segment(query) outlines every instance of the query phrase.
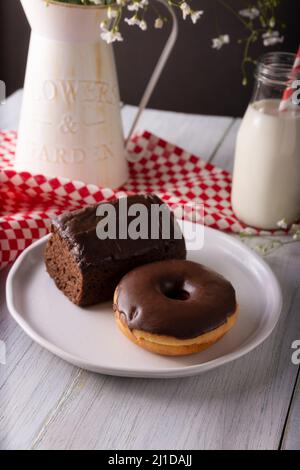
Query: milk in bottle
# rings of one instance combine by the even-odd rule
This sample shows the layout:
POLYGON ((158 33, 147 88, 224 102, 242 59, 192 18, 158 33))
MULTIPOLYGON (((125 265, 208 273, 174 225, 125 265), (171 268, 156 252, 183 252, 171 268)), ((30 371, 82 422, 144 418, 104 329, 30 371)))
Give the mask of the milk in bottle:
POLYGON ((293 64, 293 54, 272 53, 266 55, 258 67, 257 82, 253 100, 249 105, 239 130, 236 145, 232 192, 232 206, 235 213, 240 220, 246 224, 264 229, 277 228, 280 220, 285 219, 289 224, 300 218, 300 106, 291 105, 285 112, 279 110, 280 98, 287 82, 289 72, 293 64))

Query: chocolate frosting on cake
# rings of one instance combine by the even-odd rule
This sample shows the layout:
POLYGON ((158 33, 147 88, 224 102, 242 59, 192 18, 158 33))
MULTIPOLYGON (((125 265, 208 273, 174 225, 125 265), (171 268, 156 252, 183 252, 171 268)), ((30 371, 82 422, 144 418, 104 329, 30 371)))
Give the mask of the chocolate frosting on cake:
POLYGON ((229 281, 220 275, 200 264, 194 262, 182 260, 167 260, 138 267, 124 276, 118 286, 114 310, 118 310, 131 330, 135 329, 154 334, 170 336, 182 339, 191 339, 217 328, 226 322, 227 318, 235 312, 237 307, 234 289, 229 281))
POLYGON ((112 299, 114 290, 121 278, 128 272, 138 266, 160 260, 169 259, 184 259, 186 255, 185 241, 178 225, 173 215, 165 204, 155 195, 136 195, 91 206, 61 215, 53 220, 51 228, 52 234, 47 243, 45 251, 45 261, 48 273, 54 280, 58 288, 62 290, 72 302, 78 305, 85 306, 112 299), (135 239, 127 235, 132 225, 135 229, 135 239), (138 206, 143 208, 143 218, 139 217, 138 206), (169 229, 169 235, 165 233, 166 222, 169 229), (109 232, 107 237, 102 237, 105 231, 109 232), (99 239, 99 223, 102 228, 99 239), (104 229, 108 225, 109 229, 104 229))
MULTIPOLYGON (((82 209, 64 214, 54 219, 52 223, 54 231, 58 231, 61 237, 68 243, 69 247, 80 266, 81 270, 87 269, 92 266, 99 266, 99 263, 115 262, 139 257, 151 251, 153 259, 163 259, 168 256, 168 252, 172 252, 175 247, 180 257, 185 257, 185 242, 182 234, 173 214, 168 210, 165 215, 171 218, 170 239, 164 239, 161 237, 162 227, 162 221, 161 217, 156 220, 151 220, 151 207, 155 204, 160 206, 164 203, 155 195, 135 195, 123 199, 121 203, 126 201, 128 209, 137 204, 141 204, 146 207, 148 215, 148 230, 146 239, 139 238, 135 240, 128 237, 121 239, 118 236, 120 224, 125 215, 122 211, 119 213, 120 199, 109 202, 86 207, 82 209), (104 240, 99 239, 96 232, 97 224, 102 220, 104 216, 96 216, 97 208, 104 204, 108 204, 114 207, 116 211, 116 239, 108 238, 104 240), (151 222, 158 225, 158 231, 159 235, 158 239, 151 238, 151 222), (180 235, 180 239, 173 238, 175 233, 180 235)), ((127 216, 127 221, 124 220, 127 229, 136 216, 127 216)))

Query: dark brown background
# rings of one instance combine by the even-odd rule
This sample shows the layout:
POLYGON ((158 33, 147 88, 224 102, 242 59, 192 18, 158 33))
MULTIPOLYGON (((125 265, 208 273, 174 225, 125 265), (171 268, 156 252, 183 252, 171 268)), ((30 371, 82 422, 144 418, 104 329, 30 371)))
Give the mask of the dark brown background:
MULTIPOLYGON (((150 106, 156 108, 205 114, 228 115, 237 116, 242 115, 250 97, 252 85, 252 79, 247 87, 242 86, 241 64, 243 48, 237 42, 245 33, 238 20, 222 7, 218 6, 216 0, 194 0, 193 7, 205 10, 205 14, 195 27, 190 21, 180 21, 180 36, 170 59, 151 100, 150 106), (231 37, 231 44, 218 51, 211 49, 211 38, 218 35, 216 28, 216 14, 217 14, 220 33, 229 33, 231 37)), ((152 27, 145 33, 136 28, 124 25, 123 31, 127 39, 115 47, 122 100, 129 104, 137 104, 148 78, 160 52, 163 42, 167 36, 169 25, 163 30, 156 30, 152 27)), ((19 0, 0 0, 0 37, 1 41, 0 56, 0 78, 6 82, 8 95, 23 85, 30 30, 19 0)), ((265 48, 259 43, 252 49, 254 58, 264 52, 279 49, 296 52, 300 38, 300 0, 282 0, 279 18, 287 25, 284 44, 271 48, 265 48)), ((237 8, 245 3, 239 0, 231 0, 231 4, 237 8)), ((252 76, 251 68, 248 75, 252 76)))

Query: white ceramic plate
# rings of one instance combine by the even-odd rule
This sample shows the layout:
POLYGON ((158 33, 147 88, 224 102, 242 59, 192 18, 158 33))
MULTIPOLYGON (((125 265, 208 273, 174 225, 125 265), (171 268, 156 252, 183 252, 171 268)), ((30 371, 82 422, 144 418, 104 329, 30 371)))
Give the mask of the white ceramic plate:
MULTIPOLYGON (((242 356, 252 350, 268 337, 278 321, 282 303, 280 288, 271 270, 263 260, 238 240, 218 231, 205 228, 203 248, 197 251, 190 251, 188 258, 194 261, 202 263, 218 271, 231 281, 236 290, 240 311, 238 321, 234 328, 217 343, 205 351, 193 355, 175 358, 155 355, 136 346, 120 333, 115 324, 112 312, 111 303, 101 304, 84 309, 75 306, 57 289, 45 270, 43 259, 43 252, 47 237, 38 241, 25 250, 12 267, 7 280, 7 297, 8 307, 15 320, 32 339, 53 353, 73 364, 92 371, 113 375, 133 377, 163 377, 168 378, 194 375, 219 366, 242 356)), ((192 227, 187 222, 184 229, 186 236, 192 227)))

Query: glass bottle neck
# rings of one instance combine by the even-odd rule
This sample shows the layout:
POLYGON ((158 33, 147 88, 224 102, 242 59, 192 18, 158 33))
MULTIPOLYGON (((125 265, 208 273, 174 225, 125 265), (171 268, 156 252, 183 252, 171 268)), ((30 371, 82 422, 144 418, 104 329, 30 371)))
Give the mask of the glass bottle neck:
POLYGON ((283 95, 288 86, 290 86, 296 80, 300 79, 300 72, 295 71, 294 66, 296 57, 295 54, 277 52, 273 53, 269 53, 264 55, 258 63, 255 75, 256 80, 252 97, 251 103, 258 101, 271 99, 274 100, 282 100, 283 95))

